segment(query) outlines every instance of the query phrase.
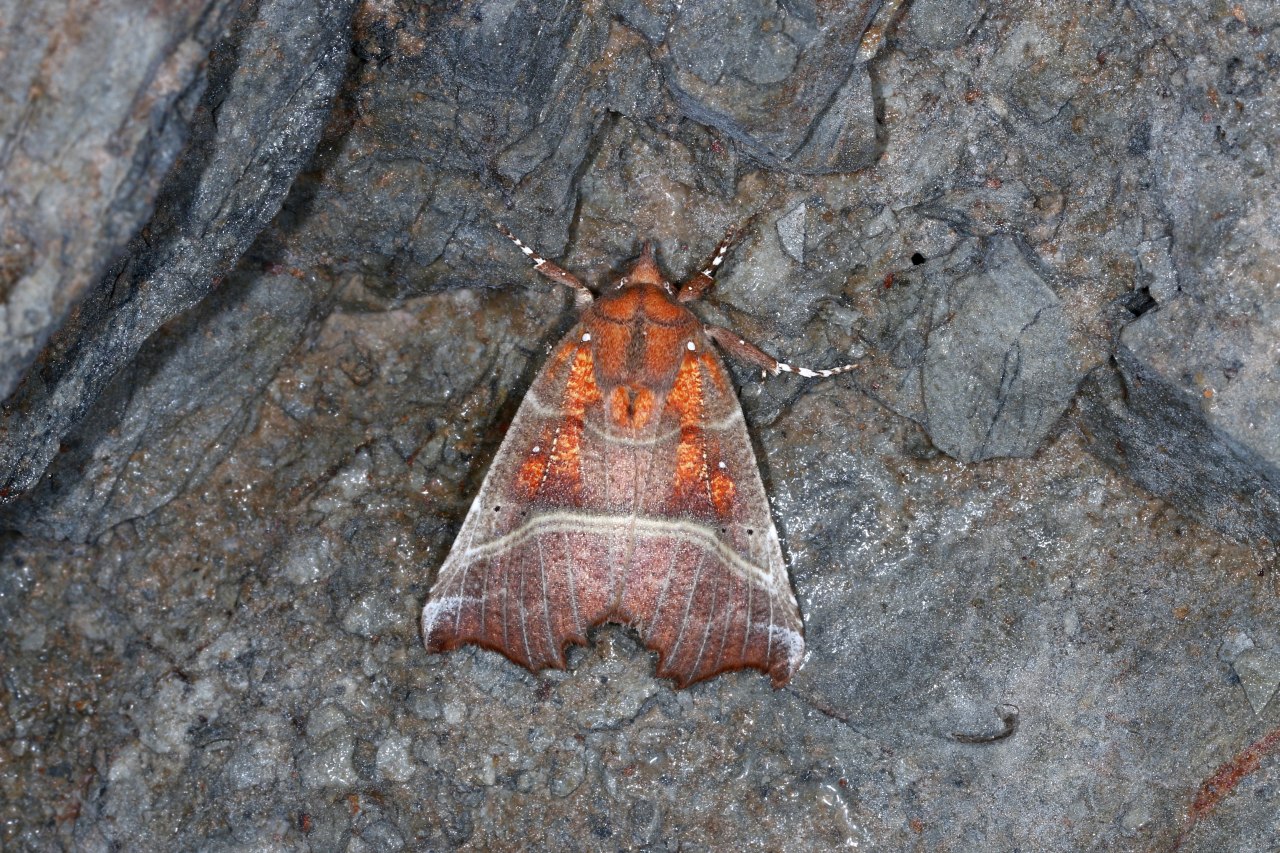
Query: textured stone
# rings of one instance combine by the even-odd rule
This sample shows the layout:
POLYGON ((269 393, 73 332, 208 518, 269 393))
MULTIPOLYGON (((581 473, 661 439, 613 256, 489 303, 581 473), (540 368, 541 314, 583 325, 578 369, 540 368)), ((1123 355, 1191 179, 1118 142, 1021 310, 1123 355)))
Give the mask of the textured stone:
POLYGON ((355 744, 351 733, 343 728, 322 735, 313 741, 299 761, 299 766, 304 787, 313 789, 330 787, 344 789, 354 786, 359 778, 353 765, 352 758, 355 744))
MULTIPOLYGON (((125 259, 116 303, 104 288, 31 375, 79 407, 21 447, 59 450, 41 478, 0 512, 0 844, 5 850, 210 849, 776 849, 1221 851, 1277 848, 1277 711, 1268 656, 1278 647, 1274 549, 1251 533, 1267 506, 1237 487, 1266 475, 1265 409, 1271 232, 1269 74, 1275 25, 1270 8, 1180 4, 906 3, 875 58, 863 59, 852 11, 827 4, 735 5, 749 26, 670 1, 390 3, 362 4, 348 52, 343 28, 296 5, 250 5, 210 60, 207 89, 166 203, 125 259), (807 625, 807 661, 785 691, 746 671, 674 692, 630 631, 604 627, 570 653, 568 670, 532 674, 480 648, 427 656, 414 618, 532 374, 570 321, 569 300, 491 227, 497 219, 599 285, 651 238, 673 277, 692 273, 730 225, 746 231, 698 313, 801 365, 863 364, 828 382, 732 367, 807 625), (239 258, 207 296, 156 276, 174 300, 152 302, 158 333, 78 386, 72 356, 113 330, 140 341, 146 326, 127 323, 142 271, 177 228, 164 211, 221 210, 231 236, 196 248, 239 258), (851 156, 876 141, 862 171, 809 175, 797 159, 812 136, 851 156), (247 156, 272 139, 270 172, 240 172, 263 193, 219 191, 226 144, 247 156), (834 108, 817 100, 862 80, 868 93, 846 139, 824 127, 834 108), (280 18, 325 44, 274 38, 280 18), (254 206, 293 180, 278 214, 254 206), (320 95, 331 73, 343 77, 332 112, 320 95), (300 127, 327 122, 313 157, 300 127), (253 78, 262 91, 243 99, 225 82, 253 78), (1006 705, 1018 708, 1016 732, 998 735, 1006 705)), ((32 396, 10 400, 5 424, 36 423, 32 396)))
POLYGON ((1280 27, 1280 10, 1267 7, 1217 34, 1186 33, 1195 54, 1175 72, 1188 104, 1155 103, 1145 135, 1153 190, 1161 199, 1155 231, 1142 245, 1143 278, 1135 283, 1151 301, 1121 333, 1117 358, 1127 397, 1118 403, 1107 382, 1095 383, 1090 422, 1099 434, 1098 453, 1149 489, 1242 541, 1280 538, 1280 299, 1280 249, 1276 237, 1280 211, 1280 175, 1274 167, 1274 140, 1270 130, 1280 118, 1280 93, 1263 82, 1275 74, 1277 61, 1271 53, 1251 50, 1255 33, 1280 27), (1224 59, 1209 59, 1220 50, 1224 59))
POLYGON ((414 766, 410 748, 412 743, 409 738, 399 735, 391 735, 382 741, 378 748, 377 755, 377 766, 379 774, 382 778, 396 782, 405 782, 412 778, 414 771, 414 766))
MULTIPOLYGON (((145 346, 137 358, 105 390, 100 404, 113 415, 83 425, 67 437, 49 472, 38 488, 41 517, 29 519, 28 531, 83 541, 125 521, 145 516, 174 499, 193 482, 203 479, 232 450, 232 438, 251 427, 256 396, 306 331, 315 295, 303 284, 288 276, 235 275, 206 303, 210 313, 201 316, 198 335, 190 323, 177 323, 145 346)), ((15 523, 35 503, 16 506, 10 516, 15 523)))
MULTIPOLYGON (((121 259, 117 248, 106 249, 106 258, 84 261, 70 272, 62 311, 77 298, 84 303, 11 400, 0 429, 0 493, 10 496, 30 488, 44 471, 65 435, 80 421, 119 370, 131 362, 142 345, 157 329, 206 295, 215 283, 231 272, 259 232, 279 208, 290 185, 314 149, 345 64, 352 0, 272 0, 243 7, 231 30, 214 50, 209 72, 212 82, 203 95, 185 151, 159 189, 154 215, 145 232, 133 240, 121 259), (102 272, 88 284, 76 282, 102 272)), ((173 93, 152 120, 163 123, 168 113, 190 107, 173 93)), ((96 51, 113 50, 120 42, 85 46, 86 63, 101 58, 96 51)), ((194 63, 203 55, 197 46, 183 45, 194 63)), ((128 61, 148 69, 145 58, 134 56, 128 61)), ((112 242, 125 240, 129 233, 118 233, 112 242)), ((0 381, 6 394, 13 379, 0 381)), ((81 22, 87 32, 95 29, 91 23, 81 22)), ((108 120, 98 130, 115 127, 108 120)), ((48 332, 29 333, 37 339, 48 332)))
POLYGON ((1104 370, 1093 375, 1084 390, 1081 403, 1091 447, 1099 456, 1153 491, 1242 542, 1280 538, 1280 496, 1265 464, 1234 441, 1213 429, 1204 417, 1202 400, 1166 383, 1126 347, 1119 348, 1116 359, 1122 378, 1117 379, 1104 370))
POLYGON ((131 0, 113 0, 88 6, 62 1, 36 3, 8 0, 0 4, 0 79, 6 81, 0 99, 0 218, 0 400, 8 397, 52 333, 67 320, 69 312, 111 266, 151 214, 160 184, 185 142, 196 105, 207 83, 206 56, 237 6, 228 0, 175 2, 160 7, 131 0))
POLYGON ((1039 448, 1073 396, 1081 374, 1072 366, 1065 315, 1059 299, 1011 241, 997 238, 982 245, 964 244, 946 257, 917 268, 913 275, 896 278, 876 331, 875 345, 888 357, 893 384, 878 392, 896 411, 921 423, 936 447, 961 461, 972 462, 999 456, 1029 456, 1039 448))
POLYGON ((802 203, 778 220, 776 227, 783 250, 798 263, 804 263, 804 248, 806 233, 806 206, 802 203))
POLYGON ((825 8, 820 20, 816 4, 805 2, 775 5, 757 0, 736 0, 716 5, 694 4, 679 9, 666 32, 670 58, 665 67, 665 80, 688 117, 723 131, 761 161, 812 174, 852 171, 869 163, 875 150, 870 84, 865 65, 855 64, 856 50, 873 3, 865 2, 825 8))
POLYGON ((1261 715, 1280 687, 1280 651, 1252 648, 1238 655, 1232 663, 1233 670, 1240 679, 1243 688, 1255 713, 1261 715))

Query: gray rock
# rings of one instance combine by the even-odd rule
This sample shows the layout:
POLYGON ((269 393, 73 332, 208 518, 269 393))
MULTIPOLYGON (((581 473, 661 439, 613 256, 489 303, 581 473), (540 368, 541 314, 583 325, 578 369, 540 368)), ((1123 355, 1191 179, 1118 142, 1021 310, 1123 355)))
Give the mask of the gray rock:
POLYGON ((386 820, 380 820, 362 828, 358 836, 353 839, 346 849, 352 853, 394 853, 405 848, 405 839, 394 824, 386 820))
POLYGON ((0 106, 0 224, 0 400, 8 397, 51 335, 124 250, 152 212, 158 189, 186 140, 195 107, 207 84, 206 57, 237 7, 227 0, 168 4, 162 12, 129 0, 118 0, 85 8, 62 2, 32 4, 11 0, 0 5, 5 26, 0 38, 0 79, 6 80, 0 106))
MULTIPOLYGON (((1157 235, 1142 245, 1143 281, 1152 302, 1121 334, 1116 359, 1128 399, 1116 401, 1110 380, 1100 379, 1088 404, 1100 454, 1146 487, 1241 541, 1280 537, 1280 362, 1276 358, 1280 329, 1280 267, 1275 224, 1280 216, 1280 180, 1274 167, 1274 139, 1250 117, 1280 111, 1280 95, 1262 82, 1272 71, 1257 54, 1244 50, 1218 62, 1199 52, 1179 69, 1177 79, 1188 88, 1194 106, 1179 109, 1165 103, 1153 110, 1149 132, 1151 179, 1160 199, 1157 235)), ((1249 25, 1276 26, 1276 11, 1270 10, 1249 25)))
POLYGON ((78 541, 90 539, 123 522, 145 517, 206 477, 232 449, 234 437, 252 426, 258 394, 306 331, 316 297, 307 286, 286 275, 234 275, 185 323, 176 323, 167 336, 150 342, 105 390, 100 404, 111 414, 71 432, 38 489, 39 499, 0 512, 0 518, 31 532, 78 541))
POLYGON ((550 795, 559 798, 564 798, 574 793, 585 780, 586 768, 582 755, 575 749, 562 750, 555 750, 555 757, 551 769, 551 777, 548 784, 550 795))
POLYGON ((878 393, 896 411, 922 424, 934 445, 959 461, 971 462, 1001 456, 1030 456, 1039 448, 1071 400, 1081 376, 1071 363, 1065 316, 1059 299, 1011 241, 998 238, 983 246, 965 244, 952 254, 918 268, 918 273, 895 280, 882 317, 877 320, 875 347, 889 356, 891 385, 878 393))
MULTIPOLYGON (((313 152, 345 64, 352 0, 285 0, 247 7, 209 69, 214 82, 204 94, 187 149, 159 191, 155 214, 146 232, 132 243, 124 259, 92 283, 93 289, 39 370, 32 371, 9 405, 0 433, 0 491, 9 496, 28 489, 44 471, 63 437, 82 418, 116 374, 134 358, 144 341, 165 323, 203 298, 218 279, 228 275, 262 228, 278 210, 294 177, 313 152)), ((96 274, 106 262, 87 258, 75 264, 61 302, 62 311, 90 285, 76 282, 96 274)), ((158 105, 157 122, 171 111, 189 108, 176 91, 158 105)), ((54 310, 40 330, 28 331, 28 351, 60 312, 54 310)), ((186 44, 181 55, 197 62, 201 51, 186 44)), ((187 88, 164 73, 164 87, 187 88)), ((139 57, 132 57, 140 69, 151 67, 139 57)), ((181 80, 183 63, 171 72, 181 80)), ((86 48, 87 62, 96 55, 86 48)), ((0 387, 11 387, 11 376, 0 387)))
POLYGON ((339 729, 320 736, 310 745, 299 760, 299 767, 304 787, 312 789, 331 788, 346 789, 358 784, 359 778, 352 761, 355 742, 351 732, 345 729, 339 729))
POLYGON ((954 48, 961 43, 968 33, 978 22, 978 4, 973 0, 918 0, 912 4, 911 13, 903 22, 902 36, 909 41, 915 41, 932 50, 945 50, 954 48))
POLYGON ((665 64, 665 81, 683 110, 692 119, 723 131, 760 161, 810 174, 852 171, 868 164, 876 151, 870 84, 865 66, 855 64, 855 50, 874 5, 868 1, 823 10, 821 22, 815 5, 806 1, 776 5, 753 0, 711 6, 694 4, 681 9, 666 31, 670 58, 665 64))
POLYGON ((294 741, 293 732, 287 721, 276 717, 265 717, 256 732, 235 744, 224 769, 227 784, 236 792, 259 786, 268 786, 286 782, 294 771, 293 755, 294 741))
MULTIPOLYGON (((1126 409, 1133 415, 1133 432, 1117 425, 1123 413, 1098 424, 1111 433, 1125 432, 1119 447, 1124 456, 1102 449, 1114 463, 1153 491, 1185 506, 1213 525, 1243 540, 1280 537, 1280 364, 1273 355, 1280 336, 1280 311, 1269 293, 1280 281, 1245 275, 1237 287, 1204 281, 1197 289, 1200 298, 1180 294, 1124 328, 1116 360, 1129 393, 1126 409)), ((1267 264, 1261 246, 1245 252, 1250 264, 1267 264)))
POLYGON ((391 734, 379 744, 377 754, 377 767, 379 775, 384 779, 395 782, 405 782, 412 778, 414 771, 414 764, 411 751, 411 740, 407 736, 391 734))
POLYGON ((376 635, 390 627, 394 618, 400 614, 395 613, 389 604, 380 593, 375 592, 364 596, 352 603, 343 616, 342 624, 344 629, 352 633, 367 637, 376 635))
POLYGON ((777 221, 776 226, 782 247, 786 253, 798 263, 804 264, 804 249, 806 233, 806 207, 802 202, 777 221))
POLYGON ((832 96, 826 110, 811 126, 805 143, 784 161, 785 167, 806 174, 815 175, 854 172, 867 166, 875 159, 878 149, 871 78, 865 64, 852 67, 848 76, 832 96))
MULTIPOLYGON (((104 289, 30 375, 83 408, 23 447, 62 447, 35 488, 8 495, 0 537, 0 846, 9 849, 724 849, 1269 850, 1277 845, 1274 547, 1253 535, 1267 505, 1235 489, 1269 475, 1265 409, 1270 332, 1273 159, 1269 58, 1278 14, 1262 4, 876 4, 899 24, 868 40, 848 9, 801 2, 734 6, 759 29, 666 0, 555 5, 489 2, 361 4, 347 53, 342 29, 292 6, 250 6, 210 63, 208 94, 149 236, 126 251, 116 304, 104 289), (806 622, 806 663, 784 691, 745 671, 674 692, 630 631, 608 626, 569 653, 567 670, 533 674, 482 648, 426 655, 415 617, 531 377, 571 321, 567 298, 491 227, 498 219, 595 284, 606 285, 649 236, 674 279, 691 273, 731 225, 747 232, 696 311, 800 365, 863 364, 827 382, 731 366, 806 622), (205 299, 176 276, 141 278, 195 211, 207 210, 250 249, 206 235, 231 270, 205 299), (161 332, 107 366, 116 378, 75 385, 74 360, 145 296, 161 332), (326 126, 315 154, 273 147, 276 171, 239 172, 262 193, 217 190, 231 165, 292 120, 326 126), (810 139, 835 140, 816 160, 845 169, 874 137, 874 155, 858 173, 811 174, 797 164, 810 139), (828 136, 835 95, 865 78, 869 110, 828 136), (261 32, 289 14, 289 33, 329 33, 326 48, 261 32), (282 173, 291 191, 265 229, 258 223, 282 173), (318 96, 330 73, 344 76, 331 114, 318 96), (996 706, 1017 706, 1017 730, 1002 739, 996 706), (1222 766, 1243 771, 1230 791, 1213 781, 1222 766), (803 204, 803 231, 775 225, 803 204), (1197 518, 1246 533, 1238 543, 1197 518)), ((4 424, 36 423, 35 396, 10 400, 4 424)))
POLYGON ((1232 663, 1233 670, 1239 678, 1255 714, 1261 715, 1280 688, 1280 651, 1272 649, 1266 650, 1252 648, 1238 655, 1232 663))
POLYGON ((1081 408, 1091 450, 1147 488, 1218 529, 1241 541, 1280 538, 1280 496, 1264 462, 1238 443, 1214 430, 1204 417, 1201 400, 1169 384, 1123 345, 1115 356, 1121 378, 1117 379, 1105 368, 1096 371, 1082 391, 1081 408))
POLYGON ((155 696, 148 706, 137 709, 134 719, 139 729, 139 741, 152 752, 163 754, 174 752, 185 753, 190 747, 190 731, 197 718, 206 722, 214 717, 227 697, 216 680, 204 679, 188 685, 178 678, 165 678, 157 687, 155 696))

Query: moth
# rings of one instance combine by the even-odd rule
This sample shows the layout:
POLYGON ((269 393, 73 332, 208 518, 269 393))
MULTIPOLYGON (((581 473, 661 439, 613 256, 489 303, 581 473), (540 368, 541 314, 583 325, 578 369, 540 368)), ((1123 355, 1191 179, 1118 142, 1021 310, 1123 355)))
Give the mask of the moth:
POLYGON ((533 379, 423 607, 422 632, 428 652, 444 652, 472 642, 533 670, 565 667, 568 644, 587 644, 588 629, 608 622, 629 626, 658 657, 657 674, 683 687, 725 672, 751 667, 769 674, 775 689, 784 686, 803 661, 803 624, 740 407, 713 342, 729 354, 774 375, 831 376, 858 365, 815 371, 781 362, 727 329, 702 323, 685 305, 706 294, 738 233, 731 230, 698 273, 676 288, 660 273, 650 241, 627 273, 598 296, 573 274, 535 252, 502 226, 497 227, 528 256, 539 273, 573 291, 580 318, 533 379))

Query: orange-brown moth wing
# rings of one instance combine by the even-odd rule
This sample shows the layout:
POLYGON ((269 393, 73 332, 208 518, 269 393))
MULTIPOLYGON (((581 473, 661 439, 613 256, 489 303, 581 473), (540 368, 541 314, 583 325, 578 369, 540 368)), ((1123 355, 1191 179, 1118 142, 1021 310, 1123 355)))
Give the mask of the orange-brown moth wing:
POLYGON ((660 655, 658 673, 682 686, 732 669, 755 668, 769 673, 775 686, 786 684, 803 655, 802 625, 739 404, 720 361, 699 330, 693 350, 683 350, 670 387, 608 385, 601 381, 595 341, 585 341, 581 323, 557 347, 525 397, 440 572, 423 612, 424 640, 429 651, 445 651, 469 642, 492 649, 531 669, 564 668, 567 643, 585 643, 588 628, 610 621, 635 627, 645 645, 660 655))

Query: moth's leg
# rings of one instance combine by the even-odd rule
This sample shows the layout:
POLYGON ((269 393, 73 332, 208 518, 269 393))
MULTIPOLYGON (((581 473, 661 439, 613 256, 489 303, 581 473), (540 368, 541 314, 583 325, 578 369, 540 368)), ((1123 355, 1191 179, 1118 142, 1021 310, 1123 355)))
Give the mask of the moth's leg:
POLYGON ((727 232, 706 263, 701 267, 699 272, 682 284, 677 296, 677 302, 689 302, 699 298, 715 284, 715 277, 729 250, 741 238, 742 232, 739 228, 732 228, 727 232))
POLYGON ((850 364, 828 369, 815 370, 805 367, 798 367, 778 360, 754 345, 748 342, 732 331, 721 327, 706 326, 703 331, 732 357, 761 368, 764 376, 786 373, 795 373, 803 377, 828 377, 857 369, 860 364, 850 364))
POLYGON ((580 307, 593 301, 594 295, 588 287, 573 274, 551 261, 538 255, 533 249, 525 244, 503 225, 495 222, 496 229, 519 247, 523 253, 533 261, 535 270, 546 277, 573 290, 575 294, 575 301, 580 307))

